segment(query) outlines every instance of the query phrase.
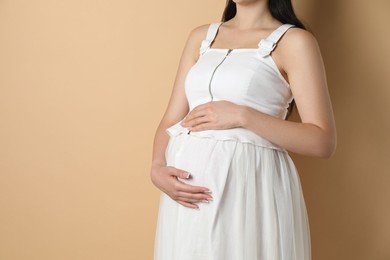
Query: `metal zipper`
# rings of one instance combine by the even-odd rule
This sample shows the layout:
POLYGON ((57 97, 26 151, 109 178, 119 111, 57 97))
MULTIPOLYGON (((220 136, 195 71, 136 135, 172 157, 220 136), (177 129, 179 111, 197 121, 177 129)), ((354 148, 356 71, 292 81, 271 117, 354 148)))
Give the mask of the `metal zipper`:
MULTIPOLYGON (((232 49, 228 49, 227 53, 226 54, 219 64, 215 67, 209 82, 209 91, 211 99, 212 102, 213 100, 213 96, 211 90, 211 83, 214 76, 215 72, 219 66, 223 63, 226 58, 231 52, 232 51, 234 50, 232 49)), ((187 134, 190 134, 191 130, 190 131, 189 130, 187 134)))
POLYGON ((215 68, 211 77, 209 84, 209 92, 211 97, 211 101, 213 101, 213 96, 211 92, 211 83, 214 76, 215 72, 219 66, 223 63, 226 58, 230 53, 232 50, 233 49, 229 49, 225 56, 222 60, 215 68))

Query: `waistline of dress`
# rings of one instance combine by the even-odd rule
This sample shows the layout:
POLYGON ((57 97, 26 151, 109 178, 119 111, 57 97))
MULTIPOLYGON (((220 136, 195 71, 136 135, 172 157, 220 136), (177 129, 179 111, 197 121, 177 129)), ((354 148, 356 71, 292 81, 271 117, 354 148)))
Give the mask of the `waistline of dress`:
MULTIPOLYGON (((237 128, 226 129, 216 130, 205 130, 194 132, 190 131, 189 135, 198 137, 207 138, 211 138, 217 140, 229 140, 238 141, 244 143, 249 143, 254 145, 282 151, 287 152, 288 151, 284 148, 275 144, 268 140, 249 130, 244 128, 239 127, 237 128)), ((167 128, 166 131, 171 137, 176 136, 182 134, 188 134, 189 130, 187 128, 180 125, 181 121, 167 128)))

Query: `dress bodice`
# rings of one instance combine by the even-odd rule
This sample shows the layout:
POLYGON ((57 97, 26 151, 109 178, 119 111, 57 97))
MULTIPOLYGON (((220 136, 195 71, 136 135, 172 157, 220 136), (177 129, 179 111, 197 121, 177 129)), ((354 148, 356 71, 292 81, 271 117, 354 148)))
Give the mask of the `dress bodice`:
MULTIPOLYGON (((289 24, 283 24, 270 34, 267 38, 260 40, 257 48, 228 49, 214 48, 210 47, 222 22, 210 24, 206 37, 202 42, 200 49, 200 57, 187 73, 185 80, 185 92, 188 102, 190 111, 198 105, 212 101, 225 100, 241 105, 248 106, 262 112, 281 119, 285 118, 288 111, 288 105, 294 99, 289 85, 280 72, 271 55, 278 41, 285 32, 295 25, 289 24)), ((205 130, 191 133, 187 128, 180 126, 181 120, 166 129, 168 135, 188 134, 201 137, 214 138, 220 140, 234 140, 286 151, 285 149, 249 130, 241 127, 217 130, 205 130)))

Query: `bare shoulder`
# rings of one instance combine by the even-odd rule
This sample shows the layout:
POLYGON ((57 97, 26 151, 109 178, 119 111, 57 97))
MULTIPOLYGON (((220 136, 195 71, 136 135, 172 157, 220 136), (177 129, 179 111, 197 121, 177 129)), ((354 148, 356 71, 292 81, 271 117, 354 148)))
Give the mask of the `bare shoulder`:
POLYGON ((197 26, 193 28, 190 32, 189 37, 192 40, 196 42, 198 42, 202 40, 206 37, 207 31, 210 25, 211 24, 203 24, 198 26, 197 26))
POLYGON ((317 40, 313 34, 309 31, 301 28, 293 27, 286 31, 279 43, 282 55, 288 59, 290 58, 293 59, 297 57, 297 56, 308 55, 311 53, 319 51, 319 45, 317 40))
POLYGON ((188 53, 192 56, 194 60, 197 60, 199 56, 199 52, 201 45, 202 41, 206 38, 207 32, 210 24, 203 24, 193 28, 189 33, 187 38, 186 49, 187 53, 188 53))
POLYGON ((318 44, 317 40, 313 34, 309 31, 301 28, 295 27, 291 27, 293 28, 288 29, 283 36, 284 40, 284 41, 279 42, 284 45, 283 49, 291 50, 299 48, 316 47, 318 44))
POLYGON ((322 59, 319 44, 317 40, 313 34, 309 31, 301 28, 296 27, 292 27, 286 31, 280 40, 278 44, 280 48, 279 52, 281 58, 281 66, 283 70, 286 74, 293 71, 299 70, 301 62, 306 64, 321 61, 322 59))

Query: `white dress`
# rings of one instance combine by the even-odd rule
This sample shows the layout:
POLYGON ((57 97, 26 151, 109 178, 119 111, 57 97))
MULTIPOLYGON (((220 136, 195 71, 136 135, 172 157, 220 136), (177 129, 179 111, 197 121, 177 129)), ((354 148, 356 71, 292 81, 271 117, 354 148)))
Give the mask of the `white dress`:
MULTIPOLYGON (((243 128, 237 128, 191 132, 186 128, 181 126, 180 121, 166 129, 170 137, 165 153, 167 165, 189 171, 193 178, 180 180, 189 184, 207 187, 212 191, 213 200, 209 203, 198 203, 200 210, 189 208, 178 203, 161 191, 160 204, 155 237, 154 260, 311 260, 310 232, 305 203, 297 170, 286 149, 275 144, 255 133, 243 128)), ((225 100, 241 105, 245 105, 281 119, 285 118, 288 106, 293 98, 288 82, 283 78, 270 54, 283 34, 294 25, 284 24, 274 31, 265 39, 260 40, 258 48, 232 49, 211 48, 210 45, 218 31, 221 22, 210 24, 206 37, 203 41, 200 50, 200 57, 188 72, 185 82, 185 91, 191 110, 201 104, 212 101, 225 100)))

